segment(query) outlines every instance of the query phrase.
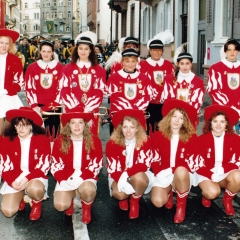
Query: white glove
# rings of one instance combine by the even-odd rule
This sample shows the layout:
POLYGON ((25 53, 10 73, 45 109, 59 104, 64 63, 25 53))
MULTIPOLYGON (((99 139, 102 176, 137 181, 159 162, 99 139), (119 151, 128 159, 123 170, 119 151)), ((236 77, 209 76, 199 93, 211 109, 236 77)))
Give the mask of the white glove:
POLYGON ((64 180, 60 182, 60 186, 66 189, 67 190, 74 190, 74 188, 68 184, 69 183, 65 180, 64 180))
POLYGON ((136 192, 135 190, 130 183, 126 182, 123 188, 124 192, 127 194, 132 194, 136 192))
POLYGON ((74 178, 70 177, 67 181, 67 182, 70 186, 75 188, 76 189, 82 184, 83 180, 81 177, 78 177, 74 178))
POLYGON ((124 171, 121 175, 118 181, 118 191, 121 192, 125 190, 123 189, 125 185, 126 181, 127 183, 128 176, 127 172, 124 171))

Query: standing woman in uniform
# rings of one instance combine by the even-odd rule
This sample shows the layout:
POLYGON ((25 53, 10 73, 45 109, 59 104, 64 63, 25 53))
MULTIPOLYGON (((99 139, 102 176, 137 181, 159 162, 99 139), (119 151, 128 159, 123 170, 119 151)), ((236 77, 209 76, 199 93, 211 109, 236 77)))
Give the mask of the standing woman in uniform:
POLYGON ((153 98, 149 104, 146 110, 151 115, 147 120, 147 134, 155 132, 157 127, 158 122, 162 119, 162 108, 163 104, 160 101, 161 96, 163 89, 163 84, 166 76, 174 72, 173 64, 167 60, 163 59, 162 55, 164 50, 164 46, 161 40, 157 39, 153 39, 148 42, 148 46, 150 55, 150 57, 145 60, 140 62, 140 72, 150 77, 153 90, 153 98))
MULTIPOLYGON (((63 71, 64 75, 64 79, 63 86, 61 93, 62 100, 65 106, 66 112, 74 110, 74 108, 80 108, 80 112, 98 113, 98 108, 101 104, 103 99, 103 93, 106 93, 106 74, 104 69, 97 63, 96 56, 94 50, 94 45, 91 38, 84 36, 84 33, 82 33, 83 36, 76 40, 76 46, 73 52, 71 62, 65 66, 63 71)), ((99 117, 95 115, 92 121, 91 132, 96 135, 98 134, 98 127, 99 117)))
POLYGON ((21 61, 18 57, 14 55, 16 51, 14 43, 19 37, 19 33, 15 31, 7 29, 0 29, 0 136, 3 132, 4 121, 5 119, 7 111, 13 109, 17 109, 23 105, 20 99, 17 94, 22 88, 24 83, 23 78, 23 69, 21 61))
POLYGON ((204 165, 196 171, 196 181, 194 185, 199 185, 202 191, 202 205, 206 207, 211 207, 211 200, 216 198, 221 194, 221 189, 225 189, 224 195, 222 199, 226 214, 230 215, 234 215, 235 211, 232 205, 232 201, 234 197, 240 190, 240 183, 239 160, 240 152, 239 148, 240 144, 240 137, 233 132, 233 127, 238 120, 238 113, 234 109, 227 106, 218 105, 214 104, 214 105, 206 107, 204 114, 205 122, 203 128, 203 134, 198 137, 199 146, 198 148, 198 152, 204 165))
POLYGON ((98 175, 103 165, 103 160, 102 147, 100 139, 92 134, 88 125, 88 122, 94 117, 93 113, 71 112, 62 114, 61 119, 63 127, 60 135, 54 142, 52 154, 52 159, 51 172, 57 181, 54 193, 54 206, 59 211, 65 211, 66 215, 71 216, 74 210, 73 199, 76 195, 81 200, 82 206, 82 222, 88 224, 91 220, 91 210, 96 194, 98 175))
POLYGON ((24 195, 27 194, 32 200, 32 206, 30 214, 30 220, 36 220, 40 218, 42 209, 42 199, 47 196, 48 183, 48 179, 47 175, 50 167, 50 144, 49 140, 45 135, 45 129, 41 127, 43 123, 42 119, 37 112, 28 107, 22 107, 19 109, 9 110, 6 114, 7 121, 10 121, 10 125, 5 129, 3 143, 4 148, 2 152, 3 163, 2 176, 4 182, 0 192, 3 195, 1 205, 1 212, 7 217, 11 217, 18 211, 23 210, 25 206, 24 199, 24 195))
POLYGON ((177 67, 174 73, 166 76, 163 87, 163 90, 161 98, 161 102, 164 103, 165 100, 170 99, 177 99, 186 102, 192 106, 196 109, 198 113, 203 102, 204 93, 205 93, 203 80, 197 76, 191 71, 193 58, 192 58, 191 54, 187 53, 188 52, 183 52, 178 55, 177 60, 177 67))
POLYGON ((128 109, 122 110, 115 113, 112 120, 115 129, 112 134, 110 140, 106 146, 106 155, 108 162, 108 174, 110 195, 119 200, 119 208, 126 211, 130 208, 129 214, 129 218, 132 219, 139 217, 139 201, 144 193, 145 194, 150 192, 154 178, 153 173, 149 170, 153 157, 150 140, 147 136, 145 130, 146 126, 146 122, 143 111, 139 110, 128 109), (130 207, 128 206, 130 201, 130 207))
MULTIPOLYGON (((60 92, 60 86, 62 85, 63 77, 62 72, 64 67, 58 61, 54 60, 54 48, 53 44, 49 41, 42 41, 40 44, 39 54, 40 56, 39 60, 29 65, 26 72, 24 76, 25 81, 26 95, 28 103, 32 109, 38 112, 44 111, 50 113, 55 112, 61 112, 61 108, 58 107, 61 105, 60 92)), ((52 135, 52 130, 57 133, 60 124, 60 120, 59 116, 46 116, 44 122, 45 127, 48 127, 51 135, 52 135)))
POLYGON ((151 168, 153 170, 155 177, 155 181, 151 193, 151 200, 154 205, 159 208, 165 205, 166 209, 171 209, 173 205, 173 194, 172 189, 176 194, 176 212, 174 218, 174 223, 180 223, 184 221, 185 217, 187 197, 193 182, 193 174, 194 166, 188 165, 193 163, 193 161, 185 161, 188 159, 193 159, 194 155, 190 158, 190 154, 195 144, 196 136, 194 127, 191 123, 196 117, 197 113, 195 108, 182 101, 173 99, 175 100, 169 100, 165 102, 162 109, 162 113, 164 117, 159 123, 159 131, 154 133, 151 138, 152 138, 153 150, 157 152, 158 157, 154 159, 151 168))

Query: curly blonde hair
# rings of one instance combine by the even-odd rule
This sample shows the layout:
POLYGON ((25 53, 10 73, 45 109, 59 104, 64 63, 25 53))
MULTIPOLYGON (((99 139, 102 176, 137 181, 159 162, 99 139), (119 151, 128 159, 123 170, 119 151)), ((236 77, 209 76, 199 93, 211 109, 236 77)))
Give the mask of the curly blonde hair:
MULTIPOLYGON (((70 131, 69 121, 61 130, 60 134, 62 135, 62 142, 60 151, 65 154, 67 154, 69 150, 71 143, 71 129, 70 131)), ((94 144, 92 134, 90 130, 90 128, 86 122, 85 120, 85 125, 83 133, 83 139, 85 143, 85 149, 88 154, 90 153, 91 149, 94 149, 94 144)))
POLYGON ((188 142, 188 141, 192 135, 196 134, 196 131, 193 126, 190 120, 189 119, 187 114, 183 109, 179 108, 173 108, 158 124, 159 131, 161 131, 164 136, 170 140, 172 136, 173 133, 170 124, 171 120, 175 112, 175 111, 179 111, 183 116, 183 124, 179 131, 179 139, 183 142, 188 142))
POLYGON ((121 122, 113 132, 110 138, 112 140, 118 145, 122 146, 123 148, 125 145, 125 138, 122 131, 123 122, 126 120, 132 122, 132 123, 138 130, 136 133, 136 145, 135 147, 136 149, 141 147, 143 143, 147 141, 147 136, 146 132, 137 119, 127 116, 123 118, 121 122))

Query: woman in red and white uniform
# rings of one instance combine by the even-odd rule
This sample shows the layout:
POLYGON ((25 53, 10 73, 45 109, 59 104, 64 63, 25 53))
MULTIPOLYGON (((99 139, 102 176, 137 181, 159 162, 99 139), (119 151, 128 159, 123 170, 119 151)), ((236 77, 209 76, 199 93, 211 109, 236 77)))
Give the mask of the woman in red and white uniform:
POLYGON ((208 72, 208 87, 207 89, 212 100, 212 104, 224 105, 235 108, 235 110, 240 111, 240 105, 239 101, 240 97, 240 78, 239 74, 240 70, 240 62, 237 58, 240 50, 240 45, 237 40, 233 39, 229 39, 224 45, 224 52, 226 57, 219 62, 216 63, 211 66, 208 72))
POLYGON ((153 160, 151 168, 155 176, 155 181, 151 193, 151 200, 154 205, 159 208, 165 205, 166 208, 171 209, 173 205, 173 194, 172 189, 176 194, 176 212, 174 218, 174 223, 180 223, 184 221, 185 217, 187 197, 193 182, 194 161, 195 157, 193 149, 195 145, 196 137, 195 129, 191 123, 196 117, 197 113, 196 109, 183 101, 173 99, 165 102, 162 109, 162 113, 164 117, 158 126, 160 131, 154 133, 151 137, 153 148, 159 156, 153 160))
MULTIPOLYGON (((44 41, 40 42, 39 56, 40 54, 39 60, 29 65, 26 72, 24 76, 25 82, 26 95, 28 103, 32 109, 38 112, 44 111, 49 113, 54 112, 61 112, 61 108, 59 108, 61 104, 60 91, 61 86, 63 81, 63 76, 62 72, 64 67, 58 61, 54 60, 54 48, 53 44, 49 41, 44 41)), ((55 129, 55 133, 57 133, 60 124, 60 120, 59 116, 50 115, 44 119, 44 123, 45 127, 48 127, 51 135, 52 135, 53 126, 55 129)))
POLYGON ((150 140, 147 136, 145 130, 145 125, 146 125, 143 111, 139 110, 128 109, 115 112, 112 121, 115 128, 114 132, 112 133, 110 141, 106 144, 106 155, 108 162, 108 169, 110 195, 119 200, 119 207, 123 210, 128 210, 128 199, 130 195, 130 207, 129 218, 132 219, 139 217, 139 201, 142 195, 150 192, 154 178, 153 173, 149 170, 153 157, 150 140))
POLYGON ((7 111, 13 109, 17 109, 23 105, 20 99, 17 94, 20 91, 24 84, 23 75, 23 69, 21 61, 18 57, 14 55, 16 50, 14 43, 19 37, 19 33, 15 31, 7 29, 0 29, 0 136, 3 131, 4 121, 7 111))
POLYGON ((174 72, 173 64, 167 60, 162 58, 163 50, 164 46, 161 40, 157 39, 153 39, 148 42, 148 46, 150 57, 145 60, 140 62, 140 72, 145 74, 150 78, 153 90, 153 98, 148 106, 146 110, 151 116, 147 119, 147 133, 156 131, 157 124, 162 118, 162 105, 163 105, 160 101, 161 96, 163 89, 163 85, 165 76, 170 74, 174 72))
POLYGON ((82 222, 88 224, 91 220, 91 210, 93 202, 96 196, 97 182, 99 172, 103 165, 103 158, 102 147, 100 139, 92 134, 87 123, 94 118, 93 113, 69 112, 62 114, 61 119, 63 127, 59 136, 54 142, 52 154, 52 159, 51 172, 53 176, 57 181, 54 193, 54 206, 59 211, 65 211, 65 214, 69 216, 73 214, 74 208, 73 203, 73 199, 76 195, 81 200, 82 206, 82 222))
POLYGON ((199 112, 202 104, 205 91, 204 86, 204 81, 197 76, 191 71, 193 58, 192 58, 191 54, 185 52, 179 54, 177 58, 177 68, 174 74, 169 75, 165 77, 161 99, 162 104, 165 100, 170 99, 178 99, 186 102, 191 105, 199 112))
POLYGON ((209 208, 211 204, 211 200, 217 198, 221 192, 221 188, 226 189, 222 201, 227 215, 234 215, 235 211, 232 205, 232 200, 236 194, 240 191, 240 183, 239 160, 240 152, 239 148, 240 144, 240 137, 233 132, 233 127, 238 120, 238 113, 233 109, 227 106, 221 106, 214 104, 216 105, 209 106, 205 108, 204 116, 205 122, 203 128, 203 134, 198 137, 199 146, 198 147, 198 152, 200 156, 202 164, 202 167, 196 171, 195 185, 200 187, 202 191, 202 205, 209 208))
POLYGON ((32 200, 32 206, 30 214, 30 220, 37 220, 41 216, 42 200, 47 197, 48 181, 47 175, 50 167, 50 141, 45 135, 45 129, 41 127, 43 123, 42 119, 37 112, 28 107, 22 107, 19 109, 10 110, 6 113, 6 117, 10 124, 4 131, 3 147, 1 153, 3 162, 2 177, 5 182, 4 182, 0 192, 3 195, 1 205, 1 212, 7 217, 11 217, 19 210, 23 210, 25 206, 24 195, 27 194, 32 200))
MULTIPOLYGON (((212 104, 216 104, 231 107, 237 111, 240 117, 240 61, 237 60, 240 49, 240 45, 238 41, 234 39, 228 39, 226 43, 225 43, 223 47, 224 55, 222 60, 216 63, 211 66, 208 72, 208 85, 207 90, 212 100, 212 104)), ((239 130, 239 125, 235 129, 239 130)), ((238 131, 237 134, 240 134, 240 132, 238 131)))
POLYGON ((140 110, 145 111, 152 97, 152 89, 150 80, 145 74, 141 73, 136 70, 136 65, 137 67, 139 53, 133 49, 127 49, 122 52, 122 64, 123 68, 119 71, 109 77, 107 84, 108 84, 108 93, 110 97, 110 112, 114 112, 125 109, 136 109, 140 110))
MULTIPOLYGON (((106 73, 104 69, 99 65, 98 65, 94 51, 94 46, 91 39, 89 37, 81 36, 76 42, 76 46, 73 52, 71 62, 65 66, 63 71, 64 75, 63 87, 61 91, 61 95, 66 111, 72 110, 77 107, 81 109, 81 112, 89 112, 96 113, 98 112, 98 108, 101 104, 103 99, 103 94, 106 93, 106 73)), ((99 117, 95 116, 93 119, 93 123, 91 129, 92 133, 98 135, 98 127, 99 117)))

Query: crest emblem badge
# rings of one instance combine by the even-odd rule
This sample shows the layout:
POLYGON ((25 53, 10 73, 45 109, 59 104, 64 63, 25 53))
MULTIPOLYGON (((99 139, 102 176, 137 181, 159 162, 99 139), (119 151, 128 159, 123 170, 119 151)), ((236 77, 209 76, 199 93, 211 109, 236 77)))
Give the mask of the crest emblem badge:
POLYGON ((40 84, 44 89, 48 89, 52 86, 53 80, 53 75, 50 73, 41 73, 40 78, 40 84))
POLYGON ((234 90, 238 88, 239 86, 239 77, 240 75, 237 73, 228 73, 227 76, 228 85, 230 89, 234 90))
POLYGON ((134 83, 134 84, 125 83, 124 86, 124 94, 125 96, 128 100, 132 100, 136 98, 137 90, 137 84, 134 83))

